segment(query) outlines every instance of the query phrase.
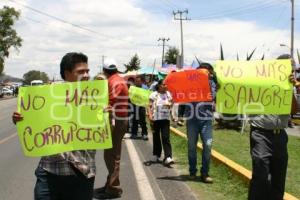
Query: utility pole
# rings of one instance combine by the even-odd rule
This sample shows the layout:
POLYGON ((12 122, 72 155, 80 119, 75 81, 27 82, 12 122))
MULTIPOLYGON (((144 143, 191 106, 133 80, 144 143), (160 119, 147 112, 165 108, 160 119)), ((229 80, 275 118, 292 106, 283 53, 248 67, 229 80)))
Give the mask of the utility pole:
POLYGON ((162 47, 163 45, 162 57, 161 68, 163 66, 164 62, 164 51, 166 42, 170 40, 169 38, 160 38, 159 37, 158 42, 161 41, 163 42, 162 47))
POLYGON ((154 74, 153 76, 154 72, 156 63, 156 58, 155 60, 154 58, 153 69, 150 81, 151 83, 153 80, 154 74))
MULTIPOLYGON (((102 70, 101 67, 100 67, 100 73, 102 73, 103 72, 103 67, 104 67, 104 60, 106 56, 103 55, 101 56, 102 59, 102 70)), ((101 65, 100 66, 101 66, 101 65)))
POLYGON ((291 57, 294 58, 294 28, 295 14, 294 9, 295 5, 294 4, 294 0, 291 0, 291 5, 292 3, 291 8, 291 57))
POLYGON ((184 67, 183 66, 184 60, 184 55, 183 40, 183 31, 182 22, 183 20, 187 21, 185 20, 191 20, 187 18, 187 17, 186 15, 184 19, 183 16, 184 12, 187 16, 188 12, 188 10, 187 9, 183 11, 181 11, 177 10, 176 12, 174 11, 173 10, 174 20, 180 20, 181 36, 181 51, 180 68, 184 67), (175 16, 179 15, 179 18, 175 16))

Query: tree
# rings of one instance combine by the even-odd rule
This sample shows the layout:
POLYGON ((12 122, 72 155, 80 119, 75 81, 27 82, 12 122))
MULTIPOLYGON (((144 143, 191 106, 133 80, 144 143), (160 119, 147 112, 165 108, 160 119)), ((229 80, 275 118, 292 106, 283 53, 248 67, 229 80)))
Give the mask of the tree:
POLYGON ((41 80, 45 83, 46 83, 50 80, 49 79, 48 75, 44 72, 36 71, 37 70, 32 70, 28 72, 23 75, 24 83, 25 84, 30 85, 31 81, 36 80, 41 80))
POLYGON ((13 28, 14 23, 15 24, 16 20, 18 20, 20 15, 20 12, 11 7, 5 6, 0 10, 0 74, 3 72, 4 68, 4 64, 5 58, 9 58, 9 51, 11 47, 14 47, 17 51, 20 46, 21 48, 22 39, 18 36, 16 32, 13 28))
POLYGON ((165 56, 165 62, 168 64, 176 64, 177 62, 177 57, 179 54, 179 49, 175 47, 170 47, 166 53, 165 56))
POLYGON ((140 60, 137 54, 135 54, 131 59, 129 63, 128 64, 124 64, 124 65, 126 68, 126 72, 132 71, 140 69, 140 60))

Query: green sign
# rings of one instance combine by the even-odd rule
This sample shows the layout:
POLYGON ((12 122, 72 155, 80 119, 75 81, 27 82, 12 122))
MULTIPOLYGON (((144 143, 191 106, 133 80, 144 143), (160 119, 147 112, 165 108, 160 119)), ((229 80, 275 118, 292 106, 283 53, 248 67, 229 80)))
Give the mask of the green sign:
POLYGON ((18 100, 18 111, 25 118, 17 124, 18 133, 25 155, 28 156, 46 156, 76 150, 99 149, 107 149, 112 147, 110 126, 108 113, 102 111, 108 104, 108 85, 106 80, 90 81, 72 82, 57 84, 38 86, 20 88, 18 100))
POLYGON ((289 76, 292 70, 290 60, 268 60, 264 61, 218 61, 215 70, 216 71, 220 88, 217 93, 217 111, 221 113, 236 114, 289 114, 291 110, 292 94, 293 94, 292 85, 289 81, 289 76))
POLYGON ((148 90, 141 88, 133 86, 130 86, 129 91, 129 96, 131 103, 132 103, 139 106, 146 107, 149 105, 149 96, 150 96, 152 92, 148 90))

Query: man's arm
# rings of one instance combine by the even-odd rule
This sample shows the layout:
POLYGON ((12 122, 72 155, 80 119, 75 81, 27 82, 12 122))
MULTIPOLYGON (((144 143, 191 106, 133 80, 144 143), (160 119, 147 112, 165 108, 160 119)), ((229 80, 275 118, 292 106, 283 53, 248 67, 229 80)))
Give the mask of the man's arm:
MULTIPOLYGON (((295 95, 293 91, 292 103, 291 110, 291 114, 296 114, 298 110, 298 104, 296 96, 295 95)), ((292 73, 289 77, 290 82, 294 85, 293 86, 297 88, 297 89, 300 88, 300 82, 296 80, 294 74, 292 73)))
POLYGON ((148 108, 147 106, 148 117, 151 123, 153 120, 153 115, 152 111, 153 101, 151 98, 150 101, 148 108))
POLYGON ((124 86, 124 85, 120 83, 117 83, 113 85, 111 91, 109 93, 109 101, 110 105, 113 105, 118 97, 119 97, 121 93, 124 86))

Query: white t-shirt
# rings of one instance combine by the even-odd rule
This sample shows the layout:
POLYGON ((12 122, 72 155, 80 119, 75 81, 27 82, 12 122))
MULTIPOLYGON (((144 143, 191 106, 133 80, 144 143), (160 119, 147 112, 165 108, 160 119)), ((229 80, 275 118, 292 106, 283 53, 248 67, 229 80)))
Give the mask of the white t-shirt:
POLYGON ((155 91, 150 96, 150 100, 152 100, 152 106, 153 120, 170 120, 170 114, 172 102, 172 97, 170 93, 170 92, 167 91, 166 93, 162 94, 155 91))

